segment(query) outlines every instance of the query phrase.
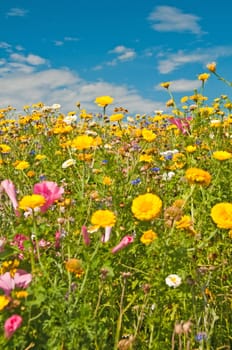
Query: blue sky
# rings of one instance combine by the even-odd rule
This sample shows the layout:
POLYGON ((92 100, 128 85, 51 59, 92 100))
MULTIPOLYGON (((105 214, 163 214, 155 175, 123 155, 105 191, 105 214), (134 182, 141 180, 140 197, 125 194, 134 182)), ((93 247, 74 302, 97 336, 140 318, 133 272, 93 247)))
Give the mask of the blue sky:
MULTIPOLYGON (((165 103, 169 98, 168 94, 159 84, 166 81, 172 81, 171 89, 177 101, 184 95, 192 95, 195 88, 201 89, 197 77, 199 73, 207 72, 206 64, 213 61, 217 62, 217 71, 229 80, 232 79, 231 63, 232 59, 232 49, 230 21, 232 10, 232 3, 227 0, 215 1, 203 0, 135 0, 131 1, 121 0, 114 1, 106 0, 60 0, 56 2, 42 0, 38 1, 24 0, 0 0, 0 19, 1 23, 0 40, 0 108, 10 105, 19 109, 26 104, 30 105, 41 101, 47 105, 59 103, 64 113, 74 110, 77 101, 81 101, 81 107, 91 111, 99 111, 94 101, 97 96, 108 95, 114 97, 114 105, 109 108, 109 112, 120 106, 127 108, 131 114, 138 113, 154 113, 154 110, 165 110, 165 103)), ((223 94, 232 94, 230 89, 212 75, 205 87, 205 93, 210 100, 223 94)))

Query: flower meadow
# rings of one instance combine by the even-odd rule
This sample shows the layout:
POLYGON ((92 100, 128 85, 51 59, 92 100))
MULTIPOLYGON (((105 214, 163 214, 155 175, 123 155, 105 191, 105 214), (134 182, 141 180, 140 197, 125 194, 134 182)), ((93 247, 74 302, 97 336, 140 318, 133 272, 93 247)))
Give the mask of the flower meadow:
POLYGON ((126 107, 115 107, 112 114, 107 111, 117 103, 112 96, 95 96, 96 113, 88 113, 79 102, 67 115, 61 113, 59 104, 47 106, 40 102, 23 108, 21 114, 11 106, 0 109, 0 218, 1 222, 0 243, 0 348, 8 350, 78 350, 125 350, 129 349, 212 350, 232 349, 232 273, 231 264, 232 242, 232 100, 223 94, 209 103, 206 95, 207 87, 216 77, 228 86, 232 84, 218 74, 215 62, 207 65, 208 73, 198 74, 203 86, 198 91, 177 101, 171 90, 171 82, 161 83, 169 99, 166 104, 168 112, 156 111, 151 115, 136 115, 132 117, 126 107))

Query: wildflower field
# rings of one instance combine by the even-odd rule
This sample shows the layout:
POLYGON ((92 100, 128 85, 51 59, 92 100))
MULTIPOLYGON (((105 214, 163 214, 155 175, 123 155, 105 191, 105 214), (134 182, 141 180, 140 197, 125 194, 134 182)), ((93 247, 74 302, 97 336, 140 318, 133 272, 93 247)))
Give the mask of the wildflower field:
POLYGON ((117 350, 162 350, 232 349, 232 271, 231 267, 232 237, 232 102, 228 96, 222 95, 209 104, 205 91, 205 81, 218 78, 224 83, 232 85, 217 73, 215 62, 207 65, 209 73, 202 73, 197 78, 202 81, 202 88, 176 102, 169 81, 161 84, 168 96, 167 107, 168 113, 156 110, 153 115, 137 115, 132 117, 126 107, 116 106, 112 114, 108 113, 109 106, 115 106, 116 102, 112 96, 95 96, 96 113, 88 113, 78 102, 75 109, 66 115, 61 113, 59 105, 46 106, 42 103, 24 107, 24 113, 19 113, 13 107, 1 108, 0 113, 0 228, 0 348, 8 350, 117 350))

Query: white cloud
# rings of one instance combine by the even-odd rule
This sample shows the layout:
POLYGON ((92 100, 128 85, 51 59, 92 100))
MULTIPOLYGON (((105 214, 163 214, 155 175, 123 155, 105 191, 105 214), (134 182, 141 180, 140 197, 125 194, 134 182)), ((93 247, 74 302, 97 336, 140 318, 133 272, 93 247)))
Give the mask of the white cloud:
POLYGON ((205 65, 209 62, 214 61, 221 57, 227 57, 232 56, 232 46, 217 46, 219 47, 206 48, 198 49, 192 52, 188 52, 180 50, 176 53, 163 53, 158 55, 159 59, 158 60, 158 64, 157 68, 160 73, 165 74, 169 73, 182 66, 191 63, 200 63, 205 65))
MULTIPOLYGON (((193 91, 201 86, 201 81, 197 80, 179 79, 177 80, 171 81, 170 88, 171 91, 174 92, 182 92, 193 91)), ((163 90, 163 87, 159 86, 161 85, 156 85, 155 88, 157 90, 163 90)))
POLYGON ((29 11, 21 8, 11 8, 7 13, 7 15, 6 13, 7 17, 24 17, 28 12, 29 11))
POLYGON ((31 65, 41 65, 46 63, 47 61, 47 60, 41 57, 36 55, 30 54, 27 56, 22 55, 17 53, 12 53, 10 56, 10 58, 14 61, 27 63, 31 65))
POLYGON ((134 49, 128 48, 122 45, 118 45, 120 46, 117 46, 113 49, 108 52, 111 54, 115 54, 118 56, 111 62, 117 63, 119 61, 128 61, 134 59, 136 57, 136 53, 134 49))
MULTIPOLYGON (((97 96, 106 95, 111 95, 114 99, 114 105, 108 107, 108 113, 112 113, 115 106, 122 106, 128 109, 131 114, 138 113, 151 113, 156 110, 165 108, 164 103, 155 101, 141 97, 137 91, 124 86, 113 84, 106 82, 89 82, 82 79, 75 73, 68 69, 62 68, 58 69, 46 68, 38 70, 39 66, 31 65, 31 61, 35 63, 36 59, 27 58, 31 55, 25 56, 14 54, 18 56, 13 56, 16 60, 12 62, 12 55, 10 60, 1 62, 0 71, 0 86, 5 86, 0 91, 0 105, 3 106, 11 105, 21 111, 24 105, 36 103, 41 101, 47 105, 51 105, 58 102, 62 107, 61 111, 65 113, 74 109, 77 101, 81 101, 81 108, 85 108, 90 112, 95 112, 97 113, 102 111, 99 107, 95 105, 94 101, 97 96)), ((41 57, 41 62, 46 60, 41 57)))
POLYGON ((202 34, 202 30, 198 23, 200 19, 198 16, 191 14, 184 13, 179 9, 175 7, 167 6, 157 6, 154 11, 150 14, 148 18, 152 23, 152 28, 157 31, 166 32, 189 32, 195 34, 202 34))
POLYGON ((0 48, 5 49, 10 49, 11 47, 11 45, 5 42, 0 42, 0 48))
POLYGON ((53 42, 55 46, 63 46, 65 42, 76 42, 80 40, 80 39, 76 37, 71 37, 67 36, 62 39, 64 40, 54 40, 53 42))

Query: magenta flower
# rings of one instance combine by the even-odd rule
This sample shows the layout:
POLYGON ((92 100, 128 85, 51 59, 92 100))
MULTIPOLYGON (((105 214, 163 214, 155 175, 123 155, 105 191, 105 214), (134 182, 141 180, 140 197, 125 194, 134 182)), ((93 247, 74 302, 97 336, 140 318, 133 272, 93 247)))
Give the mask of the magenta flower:
POLYGON ((127 235, 123 237, 119 244, 114 247, 111 251, 112 254, 113 252, 113 254, 117 252, 125 247, 134 241, 134 237, 130 235, 127 235))
POLYGON ((86 226, 82 226, 81 232, 83 237, 83 240, 85 245, 89 245, 91 242, 89 233, 86 226))
POLYGON ((190 129, 190 126, 189 121, 193 118, 191 117, 188 117, 184 118, 170 118, 168 119, 170 123, 174 124, 182 133, 182 134, 186 134, 188 133, 190 129))
POLYGON ((55 234, 55 248, 58 249, 59 249, 61 245, 60 241, 61 243, 61 232, 59 231, 58 230, 55 234))
POLYGON ((4 334, 6 338, 10 338, 21 325, 23 320, 21 316, 16 314, 14 314, 5 321, 4 328, 4 334))
POLYGON ((43 182, 35 184, 33 189, 33 193, 36 194, 42 195, 46 200, 46 203, 41 207, 40 208, 41 212, 45 212, 56 200, 60 199, 64 191, 63 187, 58 187, 58 186, 55 182, 49 181, 43 181, 43 182))
POLYGON ((24 288, 22 289, 27 288, 30 283, 32 279, 32 275, 23 270, 17 270, 13 278, 11 277, 10 272, 7 272, 1 275, 0 276, 0 288, 4 291, 5 295, 10 295, 11 291, 15 289, 15 287, 24 288))
POLYGON ((18 202, 16 196, 16 191, 15 186, 11 180, 7 179, 5 180, 3 180, 0 185, 0 189, 2 189, 8 196, 10 200, 17 215, 19 214, 17 210, 18 206, 18 202))

